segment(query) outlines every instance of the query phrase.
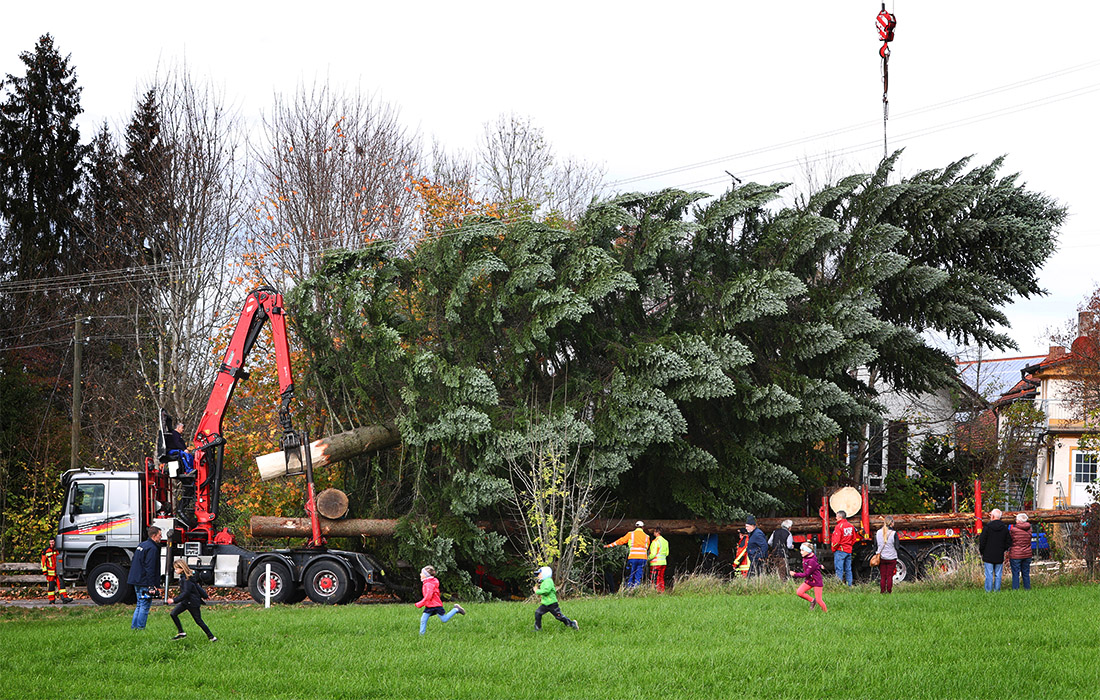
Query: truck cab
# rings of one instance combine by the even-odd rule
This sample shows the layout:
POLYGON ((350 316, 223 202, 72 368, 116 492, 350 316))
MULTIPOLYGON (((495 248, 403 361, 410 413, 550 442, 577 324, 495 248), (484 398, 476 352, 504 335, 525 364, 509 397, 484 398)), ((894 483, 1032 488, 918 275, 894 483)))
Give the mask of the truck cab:
POLYGON ((62 555, 62 568, 59 574, 66 579, 81 579, 87 576, 90 596, 99 603, 118 602, 129 599, 133 593, 125 582, 133 550, 144 538, 142 503, 142 472, 103 470, 71 470, 63 476, 64 499, 55 546, 62 555))

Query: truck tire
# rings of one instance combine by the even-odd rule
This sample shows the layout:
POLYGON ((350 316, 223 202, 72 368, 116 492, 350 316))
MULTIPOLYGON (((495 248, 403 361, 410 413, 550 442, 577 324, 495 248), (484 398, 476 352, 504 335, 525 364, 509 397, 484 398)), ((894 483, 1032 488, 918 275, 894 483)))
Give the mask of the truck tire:
POLYGON ((898 556, 894 578, 894 584, 904 581, 913 582, 920 576, 920 572, 917 560, 914 557, 908 550, 903 548, 898 552, 898 556))
POLYGON ((348 604, 352 603, 363 595, 366 585, 365 579, 353 573, 348 593, 340 604, 348 604))
POLYGON ((344 567, 332 560, 323 560, 314 563, 307 568, 302 582, 305 590, 310 599, 316 603, 330 605, 346 603, 352 584, 352 579, 344 567))
MULTIPOLYGON (((271 569, 271 602, 280 604, 293 602, 296 586, 286 565, 280 562, 274 561, 270 563, 271 569)), ((261 603, 265 602, 266 568, 268 563, 260 561, 249 574, 249 591, 254 600, 261 603)))
POLYGON ((930 576, 949 576, 957 572, 961 564, 962 558, 962 550, 956 545, 944 543, 933 547, 925 554, 923 562, 923 574, 930 576))
POLYGON ((100 605, 108 605, 126 602, 129 599, 134 597, 133 587, 126 582, 128 575, 128 570, 119 564, 113 563, 103 563, 93 568, 88 577, 87 586, 89 597, 96 603, 100 605))

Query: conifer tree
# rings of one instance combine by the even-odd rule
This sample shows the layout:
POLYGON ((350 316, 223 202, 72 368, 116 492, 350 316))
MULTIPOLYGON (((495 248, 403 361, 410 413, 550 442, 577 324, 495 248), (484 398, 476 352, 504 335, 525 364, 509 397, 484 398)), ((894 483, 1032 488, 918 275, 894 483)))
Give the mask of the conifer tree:
POLYGON ((0 269, 22 280, 80 269, 80 242, 74 222, 80 196, 79 183, 83 153, 76 118, 82 111, 75 70, 56 48, 52 37, 47 33, 39 39, 33 51, 21 52, 20 59, 27 68, 24 76, 7 75, 0 85, 4 98, 0 106, 0 218, 4 219, 6 234, 0 244, 0 269))

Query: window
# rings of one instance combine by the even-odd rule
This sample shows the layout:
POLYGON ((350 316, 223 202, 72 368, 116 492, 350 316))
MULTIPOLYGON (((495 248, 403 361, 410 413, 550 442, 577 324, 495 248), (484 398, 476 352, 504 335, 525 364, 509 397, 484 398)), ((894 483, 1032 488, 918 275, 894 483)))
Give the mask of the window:
POLYGON ((1054 449, 1048 449, 1046 455, 1046 484, 1054 484, 1054 449))
POLYGON ((888 427, 887 470, 907 469, 907 458, 909 434, 907 421, 890 421, 888 427))
POLYGON ((1097 471, 1098 457, 1096 453, 1085 453, 1078 451, 1074 457, 1074 483, 1079 484, 1090 484, 1096 481, 1097 475, 1097 471))
POLYGON ((92 514, 104 512, 105 490, 105 485, 101 483, 81 483, 74 486, 72 494, 71 507, 70 511, 72 515, 92 514))

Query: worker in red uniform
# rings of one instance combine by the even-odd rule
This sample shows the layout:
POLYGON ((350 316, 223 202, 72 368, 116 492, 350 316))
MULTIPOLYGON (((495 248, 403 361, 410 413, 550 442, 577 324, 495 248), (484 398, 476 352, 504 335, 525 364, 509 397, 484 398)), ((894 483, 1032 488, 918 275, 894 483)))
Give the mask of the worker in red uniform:
POLYGON ((847 520, 845 511, 837 511, 838 520, 831 537, 831 546, 834 553, 834 567, 839 580, 849 586, 853 586, 852 567, 852 548, 857 539, 854 526, 847 520))
POLYGON ((650 541, 649 537, 644 531, 644 525, 643 521, 637 521, 635 530, 628 533, 612 543, 604 546, 608 548, 624 544, 629 544, 628 564, 629 568, 626 584, 626 588, 632 588, 637 586, 642 582, 647 559, 650 541))
POLYGON ((41 555, 41 567, 47 581, 47 595, 50 604, 56 604, 55 593, 59 594, 61 603, 70 603, 74 600, 67 597, 63 582, 58 575, 59 558, 58 553, 52 540, 41 555))

